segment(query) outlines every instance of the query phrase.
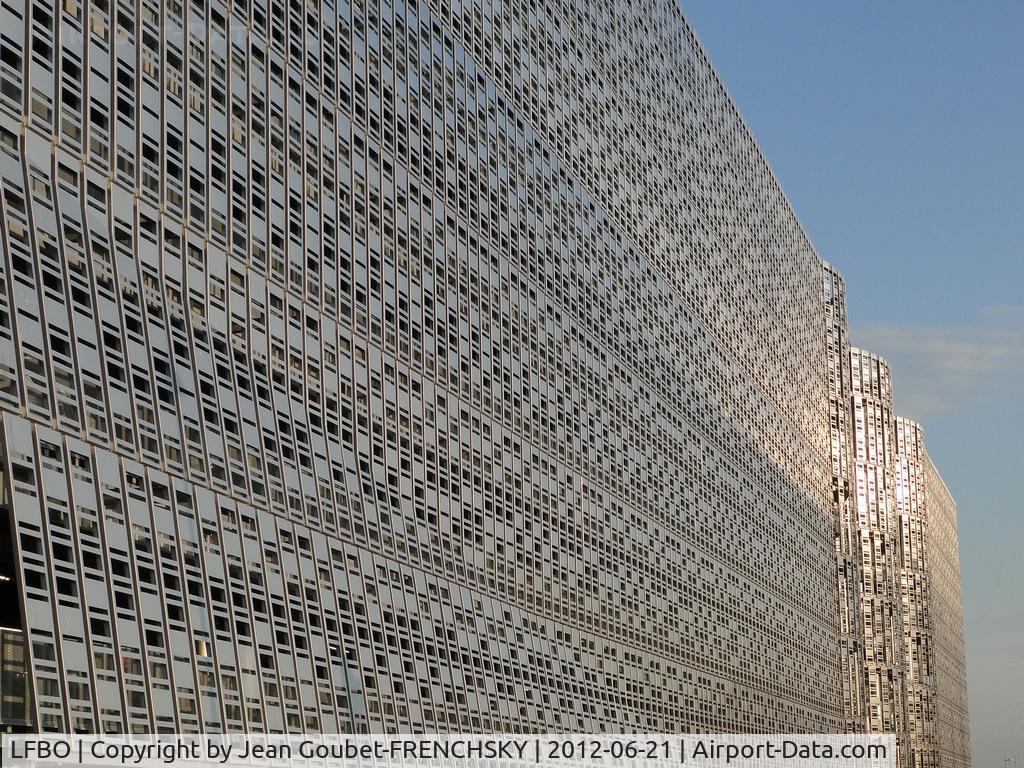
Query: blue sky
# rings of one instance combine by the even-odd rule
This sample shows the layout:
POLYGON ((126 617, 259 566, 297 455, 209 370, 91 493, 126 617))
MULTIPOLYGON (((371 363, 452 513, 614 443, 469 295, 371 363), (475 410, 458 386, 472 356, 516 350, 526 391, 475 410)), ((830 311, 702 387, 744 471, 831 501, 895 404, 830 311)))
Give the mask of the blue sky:
POLYGON ((1004 748, 1024 764, 1024 480, 1024 2, 858 2, 812 0, 682 0, 683 8, 769 160, 821 256, 842 269, 847 281, 852 341, 886 356, 894 368, 897 411, 924 423, 928 448, 959 503, 961 554, 967 632, 973 759, 974 768, 1002 768, 1004 748))

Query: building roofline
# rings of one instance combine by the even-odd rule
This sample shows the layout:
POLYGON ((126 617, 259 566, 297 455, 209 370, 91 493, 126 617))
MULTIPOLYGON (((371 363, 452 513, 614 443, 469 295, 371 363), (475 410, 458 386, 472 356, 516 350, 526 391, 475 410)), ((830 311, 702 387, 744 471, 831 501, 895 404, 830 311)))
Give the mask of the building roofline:
POLYGON ((860 356, 874 359, 885 365, 891 371, 892 367, 887 359, 881 355, 861 347, 854 345, 850 345, 849 349, 852 356, 855 353, 860 356))

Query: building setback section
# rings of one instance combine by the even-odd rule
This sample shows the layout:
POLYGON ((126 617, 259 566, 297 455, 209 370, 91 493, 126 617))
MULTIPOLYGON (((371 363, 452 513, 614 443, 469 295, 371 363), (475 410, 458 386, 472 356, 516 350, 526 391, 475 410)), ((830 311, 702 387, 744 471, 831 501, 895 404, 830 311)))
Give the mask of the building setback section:
POLYGON ((853 465, 853 416, 850 367, 851 363, 848 329, 845 283, 839 271, 823 261, 823 280, 829 367, 828 374, 830 418, 832 441, 832 491, 836 528, 835 543, 838 604, 839 654, 844 716, 843 729, 853 734, 866 731, 867 717, 864 617, 862 600, 860 527, 858 523, 856 499, 853 493, 854 480, 853 465))
POLYGON ((926 451, 923 455, 925 498, 927 512, 926 551, 926 570, 930 598, 928 602, 932 640, 934 723, 931 732, 938 765, 942 768, 970 768, 970 735, 964 641, 964 623, 959 556, 957 508, 953 498, 926 451))
POLYGON ((900 747, 906 749, 906 681, 899 555, 899 520, 895 505, 895 484, 893 460, 895 455, 895 429, 891 372, 886 361, 873 353, 851 347, 850 360, 853 425, 853 484, 861 558, 861 581, 869 732, 895 733, 901 737, 900 747))
MULTIPOLYGON (((927 454, 922 426, 911 420, 893 415, 891 373, 885 359, 854 347, 849 351, 853 426, 856 527, 860 544, 863 622, 866 674, 864 691, 870 732, 897 733, 901 765, 917 768, 964 768, 970 764, 963 626, 955 503, 927 454)), ((825 288, 836 280, 825 265, 825 288)))
POLYGON ((38 727, 47 730, 460 730, 837 731, 843 708, 835 644, 837 604, 820 266, 787 201, 674 1, 415 3, 137 2, 2 5, 0 116, 3 223, 0 323, 4 503, 14 546, 38 727))
POLYGON ((908 746, 915 759, 915 768, 933 768, 938 765, 938 757, 933 737, 935 724, 933 637, 931 627, 931 593, 927 570, 927 538, 928 532, 927 493, 923 475, 924 435, 920 424, 898 416, 895 420, 894 445, 894 492, 899 538, 898 548, 904 652, 908 746))

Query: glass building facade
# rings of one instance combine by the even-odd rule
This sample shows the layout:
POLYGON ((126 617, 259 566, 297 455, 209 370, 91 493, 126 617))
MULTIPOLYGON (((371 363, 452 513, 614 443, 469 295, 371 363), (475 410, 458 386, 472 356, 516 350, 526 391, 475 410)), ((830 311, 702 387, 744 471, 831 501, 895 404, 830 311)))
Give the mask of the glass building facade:
POLYGON ((925 726, 937 764, 943 768, 969 768, 971 760, 968 694, 964 647, 964 622, 959 559, 957 506, 931 459, 925 450, 922 460, 926 510, 925 561, 925 577, 927 588, 928 629, 931 633, 931 655, 932 675, 930 679, 933 722, 925 726))
POLYGON ((858 509, 854 493, 855 479, 854 474, 852 384, 845 283, 840 272, 827 262, 823 262, 824 300, 828 357, 829 412, 832 442, 832 499, 836 524, 835 537, 839 655, 843 700, 843 730, 852 733, 866 732, 867 724, 864 606, 863 595, 865 586, 862 582, 864 567, 861 561, 861 529, 857 515, 858 509))
POLYGON ((895 467, 897 512, 900 518, 900 546, 903 626, 905 647, 907 726, 913 768, 964 767, 970 764, 963 639, 963 621, 955 503, 925 450, 924 431, 920 424, 898 416, 896 420, 895 467))
POLYGON ((834 640, 835 593, 819 263, 773 176, 675 4, 503 3, 99 2, 3 6, 2 137, 4 240, 2 353, 4 467, 39 726, 48 730, 630 729, 833 730, 842 715, 834 640))
MULTIPOLYGON (((856 443, 839 460, 832 426, 848 383, 834 354, 845 345, 845 315, 822 301, 822 266, 771 171, 675 2, 303 2, 299 0, 31 0, 0 4, 0 156, 3 258, 0 262, 0 526, 14 598, 2 623, 21 639, 32 727, 48 731, 831 731, 855 728, 860 637, 851 518, 856 443)), ((897 622, 900 607, 885 590, 878 604, 897 622)), ((883 660, 890 672, 902 664, 902 645, 883 660)))
MULTIPOLYGON (((896 733, 900 750, 899 764, 914 768, 965 768, 970 765, 962 599, 960 585, 956 505, 927 453, 921 424, 893 414, 892 376, 887 361, 872 353, 851 347, 849 355, 851 377, 849 413, 852 417, 854 505, 854 546, 858 551, 865 675, 860 701, 864 701, 868 732, 896 733)), ((826 267, 824 284, 840 279, 826 267)))
POLYGON ((891 372, 887 361, 872 353, 851 348, 851 409, 853 424, 853 484, 862 570, 862 596, 866 673, 868 730, 872 732, 895 733, 901 736, 905 748, 906 726, 906 676, 901 591, 900 522, 895 503, 895 422, 891 372))

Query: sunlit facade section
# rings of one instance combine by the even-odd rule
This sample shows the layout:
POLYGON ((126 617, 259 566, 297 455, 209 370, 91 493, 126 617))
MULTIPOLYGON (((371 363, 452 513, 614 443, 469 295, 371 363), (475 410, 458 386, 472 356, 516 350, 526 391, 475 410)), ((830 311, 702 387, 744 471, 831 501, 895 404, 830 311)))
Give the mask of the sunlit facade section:
POLYGON ((854 494, 853 415, 851 407, 851 363, 847 315, 845 282, 840 272, 827 262, 822 263, 829 366, 828 373, 829 412, 832 443, 832 497, 836 526, 836 567, 838 602, 838 648, 843 691, 843 713, 845 730, 852 733, 865 732, 867 713, 860 547, 861 537, 854 494))
POLYGON ((964 641, 965 635, 959 554, 957 505, 927 452, 923 459, 925 495, 927 507, 927 554, 926 571, 929 582, 929 604, 933 644, 934 706, 935 718, 933 735, 939 768, 969 768, 971 763, 969 713, 964 641))
POLYGON ((895 495, 900 531, 900 577, 906 674, 907 733, 911 768, 964 768, 970 764, 964 649, 964 632, 958 549, 957 506, 927 453, 922 425, 900 416, 895 421, 896 447, 894 457, 895 495))
POLYGON ((861 584, 864 636, 868 729, 872 732, 897 734, 901 751, 900 765, 906 765, 906 690, 899 551, 899 517, 895 502, 894 458, 895 454, 895 424, 891 373, 888 363, 878 355, 853 347, 850 352, 854 493, 861 561, 861 584))
POLYGON ((926 451, 923 428, 917 422, 893 415, 892 376, 885 359, 854 347, 850 351, 854 457, 855 501, 861 546, 861 570, 868 732, 897 733, 900 749, 899 764, 911 768, 965 768, 970 762, 956 505, 926 451))

